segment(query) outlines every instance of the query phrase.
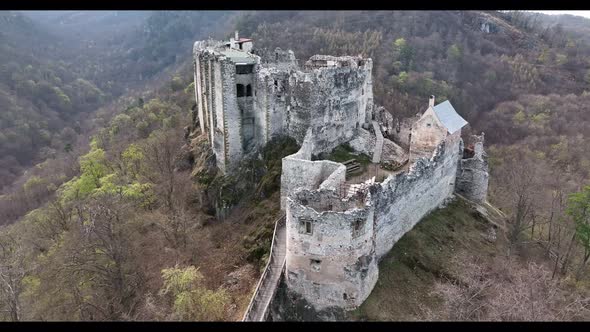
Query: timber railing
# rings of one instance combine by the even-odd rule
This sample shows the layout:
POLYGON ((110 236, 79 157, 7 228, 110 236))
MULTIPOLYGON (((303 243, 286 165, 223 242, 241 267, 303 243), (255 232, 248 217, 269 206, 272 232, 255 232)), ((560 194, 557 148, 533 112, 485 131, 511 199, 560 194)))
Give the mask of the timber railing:
POLYGON ((264 321, 268 315, 270 303, 275 294, 279 284, 281 274, 283 273, 285 266, 286 244, 286 229, 285 231, 286 216, 283 214, 275 223, 269 259, 261 276, 251 300, 242 320, 243 321, 264 321))

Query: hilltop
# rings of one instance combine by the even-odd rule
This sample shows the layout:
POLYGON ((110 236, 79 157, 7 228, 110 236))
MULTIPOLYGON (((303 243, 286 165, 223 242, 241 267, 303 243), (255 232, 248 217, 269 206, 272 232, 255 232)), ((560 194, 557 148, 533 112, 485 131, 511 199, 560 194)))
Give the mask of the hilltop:
POLYGON ((349 318, 371 320, 580 318, 574 315, 558 316, 558 306, 579 296, 587 300, 587 277, 575 278, 585 249, 574 238, 573 220, 566 214, 567 194, 578 191, 588 182, 590 120, 588 111, 589 47, 583 33, 590 25, 587 20, 548 19, 516 13, 478 12, 293 12, 164 12, 123 16, 59 13, 35 23, 33 16, 2 12, 0 94, 0 188, 0 224, 11 224, 0 228, 0 259, 8 264, 16 294, 0 289, 1 320, 240 320, 269 254, 273 225, 279 210, 280 159, 300 149, 293 141, 272 142, 260 160, 244 165, 239 176, 223 177, 211 167, 211 154, 196 130, 191 53, 192 42, 210 37, 226 38, 236 29, 262 47, 292 49, 300 61, 314 54, 363 55, 373 58, 374 98, 398 119, 417 114, 430 95, 449 100, 470 123, 475 134, 485 130, 491 169, 489 200, 507 214, 507 232, 496 229, 496 241, 490 241, 491 227, 460 201, 430 215, 400 240, 380 264, 380 280, 367 302, 349 318), (527 275, 542 277, 538 295, 552 289, 550 299, 531 298, 520 292, 517 305, 546 302, 556 304, 543 308, 543 316, 516 311, 514 317, 497 315, 503 287, 512 290, 530 282, 527 275), (74 34, 71 40, 48 27, 60 21, 84 30, 104 31, 109 36, 94 40, 94 35, 74 34), (464 296, 485 288, 485 296, 469 303, 464 296), (118 36, 102 24, 117 22, 123 27, 118 36), (216 218, 216 210, 224 210, 226 203, 234 207, 216 218), (477 281, 482 277, 499 283, 481 285, 477 281), (188 280, 184 285, 174 284, 174 280, 188 280))

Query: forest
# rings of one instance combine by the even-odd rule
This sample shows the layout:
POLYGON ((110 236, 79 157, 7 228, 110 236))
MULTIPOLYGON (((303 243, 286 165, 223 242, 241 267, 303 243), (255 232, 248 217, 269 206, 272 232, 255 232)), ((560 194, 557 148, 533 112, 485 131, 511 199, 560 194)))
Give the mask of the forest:
MULTIPOLYGON (((301 64, 313 54, 362 55, 373 58, 374 100, 400 119, 420 113, 431 94, 441 101, 448 99, 470 124, 469 133, 483 132, 490 165, 489 201, 507 214, 506 249, 497 265, 511 268, 488 271, 498 283, 482 285, 474 278, 481 267, 463 256, 466 282, 438 285, 440 299, 460 313, 471 313, 470 295, 486 289, 503 289, 502 282, 518 279, 533 260, 538 268, 530 273, 557 292, 546 319, 590 319, 590 216, 590 148, 587 143, 590 132, 590 20, 568 15, 553 16, 517 11, 316 11, 68 12, 0 12, 0 248, 0 320, 240 320, 268 255, 275 217, 279 215, 278 197, 281 158, 299 149, 291 139, 276 139, 263 150, 261 160, 245 160, 238 176, 222 176, 213 169, 207 143, 194 126, 194 88, 191 55, 193 41, 210 38, 226 39, 236 30, 254 40, 254 47, 292 49, 301 64), (557 311, 571 304, 579 315, 559 316, 557 311), (221 206, 232 206, 222 218, 214 216, 221 206)), ((503 320, 491 308, 506 294, 498 291, 481 303, 483 315, 421 312, 414 319, 503 320)), ((523 309, 509 319, 526 321, 532 317, 523 309)), ((515 300, 515 306, 528 306, 527 300, 515 300)))

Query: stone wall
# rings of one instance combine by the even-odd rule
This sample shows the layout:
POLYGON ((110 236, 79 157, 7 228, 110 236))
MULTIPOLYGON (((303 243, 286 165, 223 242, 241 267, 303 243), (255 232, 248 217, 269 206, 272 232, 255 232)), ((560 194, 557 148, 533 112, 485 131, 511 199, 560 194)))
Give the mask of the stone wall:
POLYGON ((391 140, 403 148, 408 150, 410 145, 410 137, 412 126, 421 118, 420 114, 418 114, 410 118, 398 119, 399 118, 394 119, 394 130, 387 133, 391 140))
POLYGON ((300 71, 292 66, 278 66, 273 63, 262 67, 258 78, 260 94, 257 98, 260 113, 268 113, 268 136, 271 137, 279 132, 294 137, 300 145, 310 127, 313 131, 314 149, 313 153, 327 152, 339 145, 352 139, 360 125, 366 122, 372 106, 372 89, 371 76, 372 62, 368 59, 364 59, 353 57, 331 57, 337 61, 349 63, 345 66, 312 67, 305 71, 300 71), (362 66, 358 65, 361 60, 362 66))
POLYGON ((474 144, 474 155, 470 158, 464 158, 460 160, 457 175, 456 191, 468 199, 480 203, 486 202, 487 197, 487 193, 489 177, 487 155, 483 148, 483 133, 482 136, 475 136, 476 141, 474 144))
MULTIPOLYGON (((362 209, 348 209, 344 212, 328 211, 319 211, 302 203, 317 204, 320 200, 310 198, 307 189, 296 192, 293 198, 287 198, 287 243, 286 276, 289 289, 301 295, 319 309, 334 306, 351 309, 360 305, 370 293, 377 280, 377 263, 374 250, 373 225, 374 216, 372 207, 368 203, 362 209), (305 225, 309 223, 311 227, 305 225)), ((333 197, 331 201, 336 201, 338 197, 333 197)), ((326 195, 334 194, 333 190, 326 195)))
POLYGON ((388 164, 392 166, 392 164, 399 165, 406 163, 408 159, 408 153, 401 147, 392 141, 385 138, 383 144, 381 161, 382 165, 388 164))
POLYGON ((376 230, 376 252, 379 259, 385 255, 402 236, 411 229, 425 216, 440 205, 453 194, 455 186, 455 179, 458 162, 461 155, 461 141, 459 136, 450 136, 435 149, 433 156, 429 159, 422 158, 412 165, 408 173, 402 173, 389 177, 381 184, 371 187, 371 194, 374 198, 375 212, 377 217, 376 230))
POLYGON ((366 87, 370 85, 370 79, 372 63, 368 60, 361 66, 356 66, 357 62, 351 62, 350 66, 314 69, 312 79, 315 94, 314 103, 309 124, 314 134, 314 154, 321 152, 328 152, 339 145, 349 141, 355 136, 357 128, 367 121, 367 109, 373 93, 366 87))
MULTIPOLYGON (((325 310, 331 307, 352 309, 360 305, 370 293, 378 277, 378 260, 385 255, 402 236, 431 211, 439 206, 454 193, 455 180, 462 147, 460 136, 450 135, 436 147, 429 159, 421 158, 407 172, 389 176, 384 182, 368 186, 368 190, 361 190, 351 197, 343 197, 339 191, 326 187, 317 189, 312 186, 293 190, 294 186, 286 194, 284 206, 286 210, 287 239, 286 283, 291 291, 301 295, 303 299, 314 305, 316 310, 325 310)), ((306 153, 291 155, 292 162, 306 153)), ((308 152, 312 147, 308 146, 304 149, 308 152)))
POLYGON ((357 129, 357 135, 350 141, 348 142, 351 147, 357 152, 365 154, 368 156, 372 157, 376 140, 376 137, 369 131, 362 128, 357 129))
POLYGON ((300 149, 297 153, 283 158, 282 163, 281 186, 281 208, 285 210, 286 204, 285 199, 299 189, 317 189, 326 181, 325 187, 332 188, 337 186, 345 181, 346 167, 342 164, 326 160, 316 161, 311 161, 311 157, 313 149, 312 131, 308 129, 308 133, 300 149))

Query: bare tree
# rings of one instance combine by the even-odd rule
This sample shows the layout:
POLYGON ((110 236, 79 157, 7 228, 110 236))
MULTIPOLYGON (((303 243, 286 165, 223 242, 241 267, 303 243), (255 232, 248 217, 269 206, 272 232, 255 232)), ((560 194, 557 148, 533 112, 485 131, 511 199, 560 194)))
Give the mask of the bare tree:
POLYGON ((144 153, 148 169, 146 173, 148 180, 156 185, 156 189, 164 199, 164 204, 170 211, 174 211, 174 197, 177 181, 176 182, 177 175, 175 169, 176 160, 180 152, 181 145, 179 141, 182 136, 180 132, 176 130, 169 130, 167 131, 157 131, 152 134, 147 142, 144 146, 144 153))
POLYGON ((5 312, 11 321, 18 321, 22 319, 21 314, 20 296, 22 291, 22 281, 26 274, 24 262, 24 254, 16 238, 10 234, 4 233, 0 235, 0 312, 5 312))
POLYGON ((446 282, 439 282, 435 284, 434 294, 441 296, 446 304, 445 319, 456 320, 528 321, 542 320, 547 321, 583 319, 590 317, 590 298, 586 297, 581 294, 564 289, 557 280, 551 279, 551 271, 543 265, 531 262, 523 263, 511 257, 506 258, 499 256, 492 262, 485 262, 475 257, 461 255, 453 260, 461 272, 460 277, 454 281, 446 282))
POLYGON ((501 201, 501 205, 508 207, 509 211, 508 238, 511 244, 510 250, 515 246, 519 246, 523 240, 523 235, 526 230, 533 227, 533 212, 535 208, 536 197, 538 189, 537 177, 538 169, 537 164, 526 155, 516 153, 507 157, 507 159, 500 169, 496 172, 499 190, 495 195, 501 201))
POLYGON ((117 320, 133 311, 136 304, 135 293, 141 282, 141 275, 134 267, 131 248, 128 237, 125 233, 125 221, 132 212, 130 205, 120 201, 116 196, 105 195, 91 199, 84 208, 86 218, 84 223, 79 227, 77 233, 78 241, 66 251, 66 263, 62 271, 64 278, 77 280, 76 286, 81 282, 93 285, 88 289, 73 288, 74 294, 80 292, 79 310, 86 315, 85 319, 117 320))

